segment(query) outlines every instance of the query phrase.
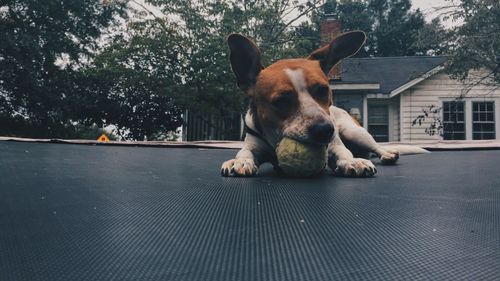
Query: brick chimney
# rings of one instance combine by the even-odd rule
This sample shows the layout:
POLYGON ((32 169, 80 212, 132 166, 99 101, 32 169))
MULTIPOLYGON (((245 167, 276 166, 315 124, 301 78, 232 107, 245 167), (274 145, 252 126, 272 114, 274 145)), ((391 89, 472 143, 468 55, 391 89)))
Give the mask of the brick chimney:
MULTIPOLYGON (((324 18, 320 25, 320 35, 321 39, 320 46, 322 47, 328 44, 336 37, 342 32, 341 23, 335 14, 325 14, 324 18)), ((329 79, 337 80, 341 80, 341 71, 340 62, 336 66, 331 69, 327 75, 329 79)))

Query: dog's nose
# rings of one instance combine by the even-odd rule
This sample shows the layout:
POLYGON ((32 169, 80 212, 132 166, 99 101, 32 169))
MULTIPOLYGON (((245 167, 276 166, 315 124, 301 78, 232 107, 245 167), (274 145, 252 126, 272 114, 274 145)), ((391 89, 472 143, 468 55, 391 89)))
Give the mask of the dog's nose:
POLYGON ((333 136, 334 132, 334 128, 332 124, 326 122, 322 122, 317 124, 316 124, 310 128, 310 134, 313 140, 320 143, 329 143, 331 140, 333 136))

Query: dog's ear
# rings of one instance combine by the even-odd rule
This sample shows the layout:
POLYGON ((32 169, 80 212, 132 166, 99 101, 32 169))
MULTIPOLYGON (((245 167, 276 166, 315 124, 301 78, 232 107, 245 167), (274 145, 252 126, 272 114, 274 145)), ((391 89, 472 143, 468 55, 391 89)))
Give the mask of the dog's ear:
POLYGON ((344 33, 335 38, 327 45, 315 51, 309 55, 308 59, 313 60, 318 60, 323 71, 326 75, 330 70, 330 69, 343 59, 351 56, 357 53, 364 44, 366 39, 365 33, 361 31, 354 31, 350 32, 344 33))
POLYGON ((231 34, 227 39, 230 51, 230 60, 232 69, 235 74, 239 88, 246 92, 247 90, 255 85, 257 76, 263 68, 261 61, 261 56, 258 48, 251 40, 244 36, 239 34, 231 34))

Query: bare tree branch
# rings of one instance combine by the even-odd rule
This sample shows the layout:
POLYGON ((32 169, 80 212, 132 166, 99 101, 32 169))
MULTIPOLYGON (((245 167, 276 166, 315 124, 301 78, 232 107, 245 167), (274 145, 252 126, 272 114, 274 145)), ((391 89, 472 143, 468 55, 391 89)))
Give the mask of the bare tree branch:
POLYGON ((318 8, 323 1, 321 0, 315 0, 311 2, 307 2, 308 7, 303 11, 293 18, 283 25, 283 27, 273 36, 271 41, 273 41, 277 39, 288 27, 307 14, 318 8))

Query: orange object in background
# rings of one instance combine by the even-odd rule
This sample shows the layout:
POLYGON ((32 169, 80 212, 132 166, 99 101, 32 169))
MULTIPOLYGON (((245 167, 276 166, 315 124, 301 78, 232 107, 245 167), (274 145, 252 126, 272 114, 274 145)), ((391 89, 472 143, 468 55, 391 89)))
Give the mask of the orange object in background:
POLYGON ((108 137, 104 134, 102 134, 97 140, 97 141, 102 142, 106 142, 110 141, 108 137))

